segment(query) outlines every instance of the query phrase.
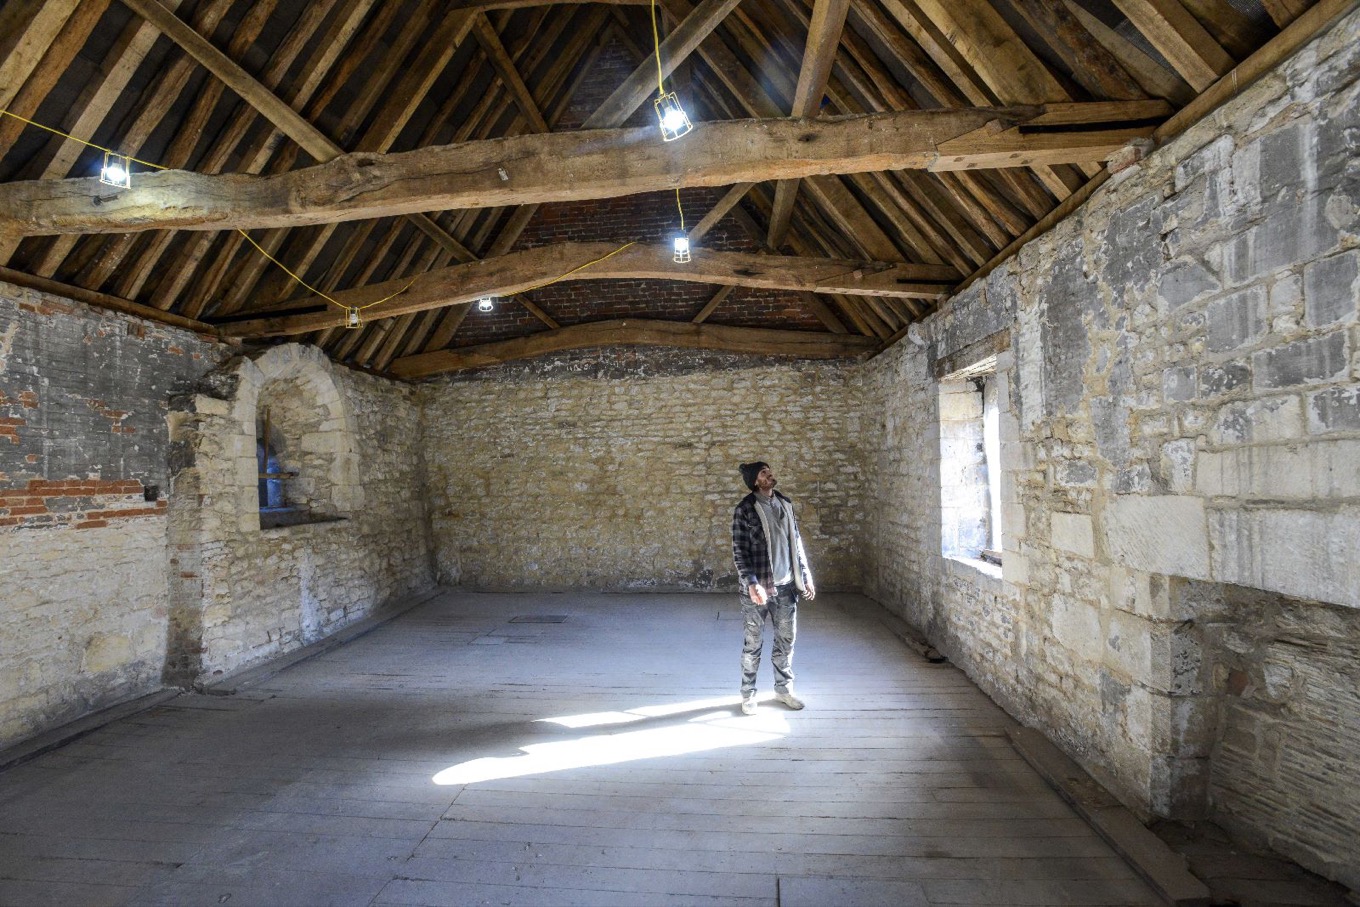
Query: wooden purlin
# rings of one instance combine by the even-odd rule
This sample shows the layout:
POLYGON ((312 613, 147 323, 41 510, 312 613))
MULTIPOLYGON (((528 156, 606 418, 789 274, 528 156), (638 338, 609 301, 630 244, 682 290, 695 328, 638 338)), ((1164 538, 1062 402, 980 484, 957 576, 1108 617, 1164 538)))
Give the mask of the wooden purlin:
MULTIPOLYGON (((833 63, 841 42, 841 36, 849 6, 849 0, 816 0, 809 23, 802 62, 790 107, 790 116, 804 118, 816 115, 829 80, 833 63)), ((777 183, 774 203, 769 223, 768 244, 776 249, 780 246, 787 230, 799 184, 799 180, 782 180, 777 183)))
POLYGON ((623 124, 649 97, 656 88, 657 66, 660 65, 660 75, 667 76, 722 22, 737 4, 738 0, 702 0, 667 37, 659 49, 659 64, 655 58, 643 61, 582 125, 581 129, 596 129, 616 127, 623 124))
POLYGON ((967 102, 957 87, 921 47, 888 18, 879 3, 856 3, 851 6, 849 20, 851 27, 863 34, 870 34, 891 52, 923 91, 943 106, 963 106, 967 102))
MULTIPOLYGON (((710 69, 743 107, 745 115, 757 117, 782 116, 782 106, 768 94, 737 56, 716 37, 700 45, 698 52, 710 69)), ((809 186, 810 194, 823 203, 835 206, 854 226, 863 243, 861 251, 869 257, 888 259, 901 258, 900 252, 836 177, 825 177, 809 186)), ((662 4, 677 17, 687 9, 687 0, 661 0, 662 4)), ((754 39, 732 22, 728 26, 747 47, 753 46, 754 39)), ((796 87, 786 81, 786 93, 791 95, 796 87)))
MULTIPOLYGON (((563 53, 556 55, 556 66, 572 59, 580 64, 560 71, 562 80, 574 69, 580 72, 564 86, 560 97, 550 110, 547 120, 550 125, 555 124, 567 108, 578 86, 601 52, 603 44, 594 37, 604 25, 609 14, 593 7, 584 17, 584 23, 563 53)), ((418 349, 407 349, 406 355, 446 348, 452 340, 467 314, 469 306, 451 306, 442 311, 430 329, 428 337, 418 349)), ((528 224, 536 210, 536 206, 519 206, 513 213, 508 224, 490 247, 492 255, 508 252, 528 224)), ((546 86, 551 80, 550 76, 536 82, 540 86, 546 86)))
MULTIPOLYGON (((234 113, 231 121, 214 139, 197 166, 209 172, 220 172, 241 146, 239 166, 241 172, 261 172, 283 137, 249 105, 241 105, 234 113), (257 132, 253 141, 246 138, 251 129, 257 132)), ((184 241, 172 271, 194 272, 194 292, 176 305, 183 312, 200 314, 243 241, 238 233, 216 238, 193 236, 184 241), (209 245, 216 245, 220 253, 206 269, 197 266, 207 255, 209 245)), ((285 91, 284 101, 305 107, 317 88, 320 68, 328 70, 375 0, 346 0, 338 10, 332 23, 316 43, 321 46, 304 63, 300 72, 301 82, 285 91)), ((136 296, 169 250, 174 234, 165 231, 138 251, 135 261, 124 269, 116 284, 123 295, 136 296)), ((276 87, 290 64, 288 48, 294 41, 289 37, 264 75, 264 85, 276 87)), ((296 155, 291 144, 282 154, 296 155)))
POLYGON ((1184 105, 1194 98, 1195 92, 1181 77, 1148 55, 1073 0, 1062 0, 1064 7, 1094 38, 1104 49, 1112 55, 1149 96, 1163 98, 1179 105, 1184 105))
POLYGON ((1222 48, 1234 59, 1244 59, 1276 33, 1276 28, 1258 26, 1251 17, 1240 11, 1228 0, 1182 0, 1184 7, 1191 13, 1222 48))
MULTIPOLYGON (((183 122, 181 130, 169 152, 175 162, 170 166, 182 166, 188 159, 197 143, 198 131, 205 126, 208 118, 228 86, 219 78, 208 78, 199 92, 189 118, 183 122)), ((243 58, 263 30, 269 16, 256 14, 272 12, 276 3, 270 3, 263 6, 252 6, 250 14, 235 31, 224 53, 231 59, 243 58)), ((195 267, 163 275, 151 295, 151 305, 167 310, 180 303, 180 292, 198 272, 195 267)), ((254 106, 246 98, 242 98, 243 103, 238 108, 241 118, 241 130, 255 118, 247 111, 254 106)), ((219 171, 227 162, 223 158, 212 162, 219 171)), ((239 139, 235 137, 227 142, 218 142, 219 147, 224 144, 235 145, 239 139)), ((144 0, 153 4, 157 0, 144 0)), ((200 313, 195 309, 194 317, 200 313)))
MULTIPOLYGON (((199 89, 187 116, 169 147, 161 156, 159 162, 170 168, 187 168, 196 166, 204 170, 220 170, 221 166, 207 157, 195 163, 191 161, 191 156, 225 86, 215 80, 209 80, 199 89)), ((267 85, 281 77, 284 63, 291 62, 290 41, 296 46, 310 38, 319 18, 324 15, 333 0, 327 0, 309 7, 274 56, 263 80, 267 85)), ((102 287, 121 266, 136 240, 135 235, 124 234, 110 238, 85 276, 87 286, 102 287)), ((230 143, 234 145, 256 117, 249 105, 239 104, 223 131, 214 140, 219 146, 223 143, 222 134, 235 135, 230 143)), ((248 23, 243 23, 233 34, 227 53, 244 54, 263 23, 256 16, 248 23)), ((161 74, 180 84, 175 94, 182 92, 195 64, 187 55, 181 55, 161 74)), ((120 281, 120 293, 132 296, 138 295, 149 272, 144 270, 140 279, 120 281)), ((155 254, 156 247, 163 249, 171 241, 171 233, 158 234, 143 247, 143 252, 155 254)), ((207 23, 197 23, 196 27, 212 32, 207 23)), ((159 85, 152 95, 163 93, 159 85)), ((135 126, 132 132, 141 133, 135 126)))
MULTIPOLYGON (((965 187, 944 179, 941 184, 966 212, 974 215, 974 227, 990 233, 995 229, 990 219, 977 220, 979 210, 1010 207, 1004 196, 984 184, 973 182, 965 187)), ((916 207, 907 197, 898 193, 880 191, 879 182, 869 177, 886 176, 882 174, 859 174, 848 179, 891 221, 900 222, 904 213, 916 207)), ((860 87, 858 104, 852 105, 838 94, 838 103, 843 113, 856 113, 881 109, 900 109, 917 106, 913 103, 906 104, 895 98, 868 96, 868 86, 860 87)), ((865 50, 855 51, 855 40, 852 36, 850 58, 861 65, 877 85, 888 83, 891 77, 874 55, 865 50)), ((909 215, 901 226, 908 228, 901 235, 910 236, 926 254, 934 254, 924 236, 912 226, 908 226, 912 219, 909 215)), ((974 259, 974 264, 986 259, 992 250, 1005 244, 1010 236, 999 234, 990 236, 991 247, 974 259)), ((853 72, 844 59, 839 65, 842 72, 853 72)), ((880 22, 880 27, 887 28, 887 22, 880 22)), ((1052 203, 1048 202, 1043 210, 1048 210, 1052 203)), ((918 213, 916 220, 922 219, 918 213)))
MULTIPOLYGON (((400 78, 383 93, 383 102, 374 119, 355 142, 356 151, 380 153, 390 150, 418 106, 425 98, 430 86, 447 65, 459 43, 456 39, 460 33, 465 36, 472 26, 455 17, 447 17, 436 28, 410 65, 399 69, 400 78)), ((296 273, 306 275, 317 261, 338 228, 339 224, 329 224, 312 233, 303 232, 294 237, 286 255, 279 257, 296 273)), ((286 293, 293 280, 279 268, 266 268, 251 288, 242 281, 236 293, 227 299, 227 305, 237 311, 246 298, 274 299, 286 293)), ((458 243, 455 248, 455 257, 472 256, 458 243)), ((442 234, 443 230, 435 224, 435 230, 442 234)), ((430 221, 427 214, 421 220, 430 221)))

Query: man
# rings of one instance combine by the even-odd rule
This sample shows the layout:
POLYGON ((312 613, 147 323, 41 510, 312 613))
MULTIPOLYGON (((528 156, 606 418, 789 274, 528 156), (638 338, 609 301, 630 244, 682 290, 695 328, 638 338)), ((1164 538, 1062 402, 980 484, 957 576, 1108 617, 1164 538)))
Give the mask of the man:
POLYGON ((734 560, 740 583, 744 632, 742 659, 742 713, 752 715, 757 709, 756 677, 763 646, 763 630, 767 617, 774 627, 772 661, 776 699, 792 710, 804 709, 804 703, 793 692, 792 658, 796 633, 796 607, 800 594, 810 600, 815 597, 815 588, 790 499, 774 489, 778 482, 767 463, 759 461, 738 466, 744 482, 751 491, 735 509, 732 528, 734 560))

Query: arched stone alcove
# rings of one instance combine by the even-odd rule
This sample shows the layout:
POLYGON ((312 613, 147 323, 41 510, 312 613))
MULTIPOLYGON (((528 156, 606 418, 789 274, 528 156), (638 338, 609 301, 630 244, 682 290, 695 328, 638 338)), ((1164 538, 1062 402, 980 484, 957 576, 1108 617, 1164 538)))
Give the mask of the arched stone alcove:
POLYGON ((166 680, 185 686, 319 639, 350 615, 348 605, 337 608, 327 600, 331 554, 346 547, 347 519, 363 506, 357 435, 352 413, 329 360, 315 348, 290 344, 238 357, 204 379, 198 391, 171 418, 172 441, 176 448, 170 523, 172 584, 166 680), (276 520, 270 507, 262 524, 260 456, 266 438, 282 479, 287 519, 276 520))

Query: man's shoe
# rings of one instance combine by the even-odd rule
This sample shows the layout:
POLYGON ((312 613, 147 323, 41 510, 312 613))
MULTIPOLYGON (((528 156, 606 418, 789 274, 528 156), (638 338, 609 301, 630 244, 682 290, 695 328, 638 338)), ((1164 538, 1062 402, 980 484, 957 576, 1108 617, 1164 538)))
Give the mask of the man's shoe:
POLYGON ((805 703, 790 691, 776 691, 775 698, 791 710, 800 710, 805 707, 805 703))
POLYGON ((741 712, 746 715, 752 715, 756 713, 757 709, 757 694, 754 691, 743 694, 741 705, 741 712))

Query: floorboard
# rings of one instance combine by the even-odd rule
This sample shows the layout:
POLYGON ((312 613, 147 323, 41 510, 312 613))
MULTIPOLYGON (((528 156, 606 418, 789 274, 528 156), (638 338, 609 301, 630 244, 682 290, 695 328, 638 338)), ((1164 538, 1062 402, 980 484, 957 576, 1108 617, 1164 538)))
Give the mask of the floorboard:
POLYGON ((368 634, 229 696, 185 695, 121 720, 0 776, 0 904, 411 906, 424 905, 743 905, 773 907, 988 905, 1156 905, 1157 898, 1017 755, 1004 734, 1013 722, 955 668, 926 662, 867 615, 863 598, 827 594, 801 608, 795 668, 806 710, 791 712, 771 699, 768 660, 759 679, 766 698, 753 717, 738 709, 740 627, 729 595, 478 594, 449 591, 368 634))

